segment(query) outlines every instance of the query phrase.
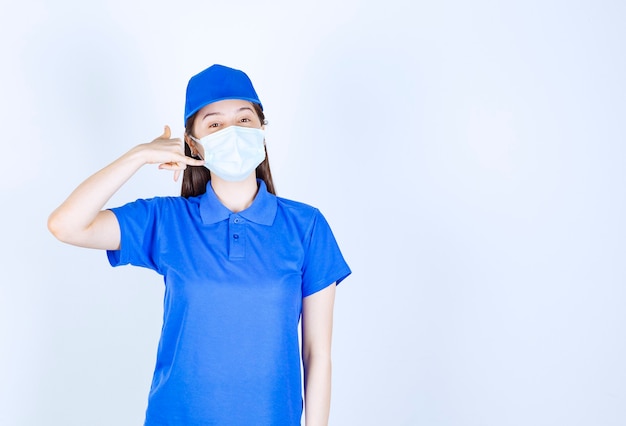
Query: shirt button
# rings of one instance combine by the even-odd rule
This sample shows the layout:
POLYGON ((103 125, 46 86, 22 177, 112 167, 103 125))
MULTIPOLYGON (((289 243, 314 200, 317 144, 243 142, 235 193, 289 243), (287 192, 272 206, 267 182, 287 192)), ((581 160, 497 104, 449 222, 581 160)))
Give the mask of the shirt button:
POLYGON ((234 221, 234 223, 239 223, 242 221, 238 218, 235 218, 234 221))
POLYGON ((239 237, 239 235, 238 234, 234 234, 233 237, 236 241, 239 237))

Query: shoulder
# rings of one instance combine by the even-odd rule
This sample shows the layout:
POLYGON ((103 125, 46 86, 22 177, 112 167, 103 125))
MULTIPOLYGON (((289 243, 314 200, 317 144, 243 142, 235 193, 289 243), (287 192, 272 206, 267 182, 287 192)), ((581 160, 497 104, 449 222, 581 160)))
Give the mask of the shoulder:
POLYGON ((312 212, 317 211, 317 208, 305 203, 293 200, 280 197, 276 197, 278 205, 282 208, 295 211, 308 212, 312 212))
POLYGON ((317 208, 308 204, 301 202, 288 199, 280 197, 276 197, 277 200, 278 210, 283 213, 290 216, 297 217, 310 220, 314 219, 318 215, 322 215, 317 208))
POLYGON ((117 213, 122 213, 131 214, 131 212, 151 212, 157 215, 193 210, 197 209, 199 205, 199 197, 194 197, 189 199, 179 196, 156 196, 158 197, 146 198, 141 198, 112 209, 110 209, 117 213))
POLYGON ((310 235, 316 232, 315 230, 319 228, 327 228, 328 224, 325 217, 317 207, 301 202, 283 198, 277 197, 278 209, 278 214, 283 216, 286 221, 295 225, 306 235, 310 235))

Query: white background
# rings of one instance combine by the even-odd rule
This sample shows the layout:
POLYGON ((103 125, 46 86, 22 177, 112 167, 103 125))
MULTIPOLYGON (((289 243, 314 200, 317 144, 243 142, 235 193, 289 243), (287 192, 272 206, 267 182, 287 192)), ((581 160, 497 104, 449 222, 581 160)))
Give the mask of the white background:
MULTIPOLYGON (((333 352, 334 380, 331 425, 507 426, 512 425, 626 425, 626 196, 625 187, 626 133, 626 5, 620 1, 388 1, 325 0, 308 2, 216 1, 40 1, 3 2, 0 18, 0 117, 2 128, 0 334, 0 425, 140 425, 143 419, 161 324, 162 280, 155 273, 130 267, 110 268, 103 252, 70 247, 55 241, 46 228, 47 216, 79 182, 138 143, 150 141, 169 123, 175 136, 182 136, 184 92, 188 78, 215 62, 242 69, 252 78, 269 120, 267 143, 279 195, 316 205, 327 218, 354 273, 338 288, 333 352)), ((141 197, 178 193, 170 173, 146 166, 110 202, 111 207, 141 197)))

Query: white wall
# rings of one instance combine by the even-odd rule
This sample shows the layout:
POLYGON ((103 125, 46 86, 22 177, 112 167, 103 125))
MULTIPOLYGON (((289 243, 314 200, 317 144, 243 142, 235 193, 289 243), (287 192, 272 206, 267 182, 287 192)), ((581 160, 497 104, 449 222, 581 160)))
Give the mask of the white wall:
MULTIPOLYGON (((80 181, 136 144, 154 139, 168 123, 181 136, 185 84, 190 76, 216 62, 243 69, 252 77, 269 119, 268 144, 279 194, 318 206, 327 217, 354 272, 339 288, 336 310, 332 425, 506 426, 511 425, 626 425, 626 263, 625 226, 626 8, 620 1, 416 2, 407 0, 371 1, 261 2, 121 1, 96 2, 27 0, 4 6, 0 19, 0 118, 2 125, 2 193, 0 311, 0 425, 141 425, 160 330, 162 282, 155 273, 130 267, 110 269, 103 253, 62 245, 46 231, 46 217, 80 181)), ((178 193, 170 174, 149 167, 141 171, 111 202, 113 206, 140 197, 178 193)))

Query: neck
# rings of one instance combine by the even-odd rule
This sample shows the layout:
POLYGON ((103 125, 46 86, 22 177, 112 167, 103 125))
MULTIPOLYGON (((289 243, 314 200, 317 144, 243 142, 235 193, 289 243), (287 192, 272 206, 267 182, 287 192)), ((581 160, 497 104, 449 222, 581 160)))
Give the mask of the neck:
POLYGON ((256 173, 252 172, 244 181, 234 182, 226 181, 212 174, 211 179, 211 185, 217 197, 224 206, 234 213, 237 213, 246 209, 251 205, 258 191, 258 187, 256 179, 256 173))

